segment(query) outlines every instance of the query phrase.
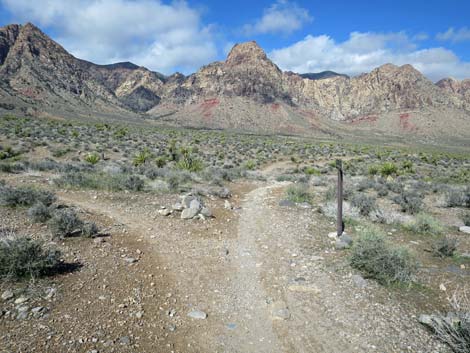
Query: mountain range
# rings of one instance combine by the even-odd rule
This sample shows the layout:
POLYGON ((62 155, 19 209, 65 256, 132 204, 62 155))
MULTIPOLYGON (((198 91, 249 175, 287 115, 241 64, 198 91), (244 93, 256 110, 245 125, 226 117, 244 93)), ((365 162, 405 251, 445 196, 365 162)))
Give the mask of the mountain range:
POLYGON ((459 81, 446 77, 435 84, 410 65, 398 66, 387 64, 355 77, 350 77, 330 71, 315 73, 299 74, 280 70, 254 41, 235 45, 225 60, 208 64, 189 76, 178 73, 167 76, 127 62, 105 65, 98 65, 76 58, 32 24, 10 25, 0 28, 0 111, 17 111, 34 116, 48 115, 67 117, 104 117, 150 121, 156 124, 217 129, 226 129, 265 133, 302 134, 387 134, 393 136, 447 137, 468 139, 470 135, 470 79, 459 81))

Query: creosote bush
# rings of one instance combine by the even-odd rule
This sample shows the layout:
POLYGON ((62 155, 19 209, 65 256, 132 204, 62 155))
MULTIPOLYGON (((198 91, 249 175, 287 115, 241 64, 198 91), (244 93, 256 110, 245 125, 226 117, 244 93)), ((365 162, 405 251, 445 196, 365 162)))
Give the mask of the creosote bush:
POLYGON ((380 284, 391 284, 397 282, 410 282, 417 268, 417 264, 415 258, 406 248, 393 245, 386 238, 378 229, 370 227, 363 230, 358 239, 355 241, 351 251, 350 262, 351 266, 362 272, 365 276, 376 279, 380 284))
POLYGON ((410 222, 405 225, 405 228, 415 233, 434 235, 438 235, 442 234, 443 228, 439 221, 430 215, 425 213, 421 213, 416 216, 415 220, 410 222))
POLYGON ((33 222, 38 223, 43 223, 47 221, 47 220, 51 218, 51 212, 49 208, 41 202, 38 202, 28 209, 27 213, 33 222))
POLYGON ((308 190, 308 186, 307 185, 302 183, 303 184, 297 184, 291 185, 287 188, 286 193, 287 199, 293 202, 298 203, 308 202, 309 204, 311 201, 311 196, 308 190))
POLYGON ((447 344, 454 353, 466 353, 470 352, 470 299, 466 289, 459 291, 455 291, 453 295, 449 300, 451 307, 451 311, 446 315, 439 315, 432 318, 431 322, 431 326, 435 333, 438 339, 447 344))
POLYGON ((373 197, 363 194, 356 194, 352 197, 351 204, 352 206, 358 209, 360 214, 365 217, 369 215, 372 211, 376 209, 376 205, 375 200, 373 197))
POLYGON ((54 194, 48 191, 40 190, 35 189, 30 187, 18 187, 16 188, 5 185, 0 184, 0 205, 10 207, 32 206, 34 204, 40 202, 47 206, 51 205, 55 200, 54 194))
POLYGON ((432 247, 432 251, 435 256, 442 257, 449 257, 453 256, 456 250, 457 246, 457 240, 454 238, 447 237, 443 237, 438 239, 433 243, 432 247))
POLYGON ((21 236, 8 236, 0 239, 0 277, 10 279, 18 279, 26 277, 37 277, 46 274, 59 264, 61 255, 59 251, 47 248, 44 245, 41 241, 30 239, 32 238, 21 236))
POLYGON ((60 209, 55 211, 52 217, 49 222, 52 232, 55 237, 65 237, 70 236, 76 231, 81 231, 83 223, 72 209, 60 209))

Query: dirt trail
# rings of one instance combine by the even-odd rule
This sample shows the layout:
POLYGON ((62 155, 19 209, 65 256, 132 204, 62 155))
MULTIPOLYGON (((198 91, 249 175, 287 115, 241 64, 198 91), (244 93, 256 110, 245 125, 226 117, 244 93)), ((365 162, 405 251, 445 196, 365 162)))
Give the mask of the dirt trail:
MULTIPOLYGON (((169 352, 201 352, 260 353, 303 352, 307 353, 352 352, 377 352, 377 347, 390 352, 407 351, 422 352, 411 347, 422 347, 430 340, 415 323, 409 312, 387 296, 385 303, 380 299, 381 288, 359 289, 350 280, 350 273, 336 274, 326 267, 326 258, 335 254, 326 236, 330 224, 310 209, 293 209, 277 207, 287 183, 273 183, 259 185, 247 193, 243 193, 240 201, 232 200, 238 207, 231 211, 224 210, 222 200, 214 201, 209 205, 216 213, 216 219, 204 222, 180 220, 178 215, 167 217, 158 216, 158 207, 148 199, 154 196, 137 195, 130 199, 108 199, 102 196, 90 202, 89 194, 77 193, 60 194, 62 199, 90 211, 108 216, 124 224, 129 230, 128 236, 144 237, 148 247, 143 256, 155 256, 173 285, 160 290, 170 292, 174 301, 175 319, 168 318, 176 327, 168 334, 169 352), (188 317, 187 313, 196 309, 208 313, 206 320, 196 320, 188 317)), ((144 303, 144 307, 160 305, 151 301, 144 303)))

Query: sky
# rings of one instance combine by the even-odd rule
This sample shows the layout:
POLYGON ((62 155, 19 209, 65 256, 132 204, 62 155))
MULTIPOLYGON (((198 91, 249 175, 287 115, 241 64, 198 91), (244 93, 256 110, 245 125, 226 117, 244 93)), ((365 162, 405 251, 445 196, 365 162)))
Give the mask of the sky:
POLYGON ((470 0, 464 0, 371 0, 312 1, 268 0, 256 1, 240 0, 232 2, 216 0, 198 1, 116 0, 0 0, 0 26, 12 23, 32 22, 77 57, 101 64, 128 61, 165 74, 170 74, 178 71, 187 74, 194 72, 201 66, 216 60, 224 60, 233 44, 255 40, 281 69, 302 73, 330 70, 354 76, 371 70, 385 63, 400 65, 411 64, 434 82, 444 77, 470 78, 470 0))

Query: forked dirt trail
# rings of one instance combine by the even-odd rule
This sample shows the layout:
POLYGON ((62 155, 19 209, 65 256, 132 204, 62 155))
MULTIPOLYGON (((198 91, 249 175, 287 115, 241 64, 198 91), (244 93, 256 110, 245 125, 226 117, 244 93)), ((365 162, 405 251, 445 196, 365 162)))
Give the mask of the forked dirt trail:
MULTIPOLYGON (((158 268, 145 267, 156 278, 163 274, 168 281, 168 288, 156 288, 168 300, 164 305, 147 296, 142 299, 143 310, 150 312, 160 306, 164 322, 153 322, 154 318, 150 315, 143 316, 149 335, 165 338, 158 352, 228 352, 233 353, 322 352, 440 352, 441 347, 415 322, 417 313, 410 307, 405 307, 385 290, 371 282, 364 288, 359 288, 351 279, 350 269, 342 262, 335 261, 338 252, 333 251, 330 241, 325 235, 331 226, 326 219, 309 208, 292 208, 278 206, 287 184, 272 182, 248 186, 251 190, 231 199, 236 209, 225 210, 222 200, 206 200, 217 218, 207 221, 181 220, 178 213, 168 217, 158 215, 159 205, 170 206, 176 197, 164 199, 143 194, 130 197, 101 194, 90 202, 90 192, 72 192, 61 194, 61 199, 91 212, 109 217, 125 225, 128 230, 126 237, 143 237, 145 249, 142 256, 156 259, 149 262, 161 264, 158 268), (187 316, 194 309, 208 314, 206 319, 195 319, 187 316)), ((158 347, 142 342, 137 352, 149 352, 158 347)))

